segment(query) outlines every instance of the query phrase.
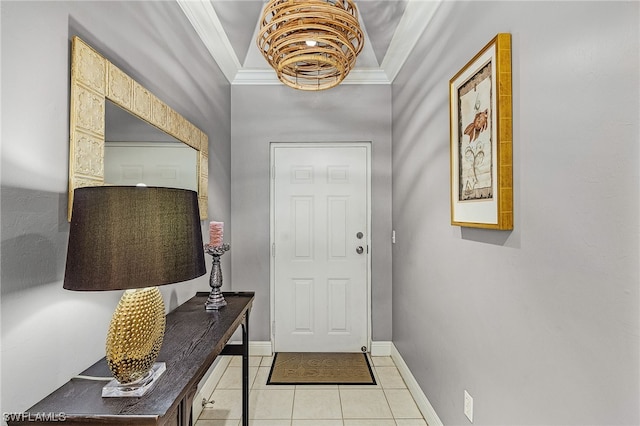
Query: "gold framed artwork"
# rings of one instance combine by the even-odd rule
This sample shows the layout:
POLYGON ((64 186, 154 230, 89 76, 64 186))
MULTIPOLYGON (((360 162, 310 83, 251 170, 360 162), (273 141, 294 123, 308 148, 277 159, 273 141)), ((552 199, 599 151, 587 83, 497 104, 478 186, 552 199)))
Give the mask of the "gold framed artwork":
POLYGON ((513 230, 512 125, 511 44, 511 36, 507 33, 499 33, 450 80, 450 123, 451 137, 450 144, 451 166, 451 225, 504 230, 513 230))

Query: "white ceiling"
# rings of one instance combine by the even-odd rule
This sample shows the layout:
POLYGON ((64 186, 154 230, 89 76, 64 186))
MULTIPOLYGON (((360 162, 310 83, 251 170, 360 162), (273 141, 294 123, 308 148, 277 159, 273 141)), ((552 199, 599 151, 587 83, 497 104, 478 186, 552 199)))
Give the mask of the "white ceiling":
MULTIPOLYGON (((266 0, 176 0, 231 84, 281 84, 257 48, 256 40, 260 19, 266 0)), ((413 47, 433 16, 441 0, 355 0, 360 16, 359 20, 365 35, 364 47, 357 59, 356 66, 342 84, 391 84, 413 47)))

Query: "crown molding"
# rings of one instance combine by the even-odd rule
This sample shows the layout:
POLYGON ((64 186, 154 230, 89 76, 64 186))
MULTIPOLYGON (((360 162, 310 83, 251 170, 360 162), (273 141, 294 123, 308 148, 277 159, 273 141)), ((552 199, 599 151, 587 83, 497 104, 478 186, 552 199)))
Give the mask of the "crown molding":
POLYGON ((413 49, 428 25, 431 21, 442 0, 425 1, 423 0, 409 0, 391 41, 381 65, 389 79, 392 83, 408 58, 413 49))
POLYGON ((274 71, 272 70, 250 69, 240 69, 231 83, 233 85, 272 85, 283 84, 278 79, 274 71))
POLYGON ((179 5, 219 67, 229 82, 233 82, 238 72, 242 67, 226 34, 220 21, 210 1, 176 0, 179 5))
MULTIPOLYGON (((282 84, 278 79, 274 70, 246 69, 240 69, 231 83, 234 85, 278 85, 282 84)), ((340 85, 349 84, 384 85, 387 85, 391 83, 387 77, 387 75, 383 70, 369 69, 353 69, 340 85)))
POLYGON ((391 84, 386 72, 381 69, 353 69, 346 77, 341 84, 357 84, 380 85, 391 84))

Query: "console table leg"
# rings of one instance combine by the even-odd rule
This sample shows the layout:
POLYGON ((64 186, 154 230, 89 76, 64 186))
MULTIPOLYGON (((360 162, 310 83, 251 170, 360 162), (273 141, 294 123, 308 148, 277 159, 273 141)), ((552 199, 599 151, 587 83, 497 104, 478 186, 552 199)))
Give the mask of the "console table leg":
POLYGON ((243 390, 242 401, 242 426, 249 426, 249 391, 250 393, 249 384, 249 310, 247 310, 242 329, 243 348, 242 361, 242 368, 243 382, 242 386, 243 390))

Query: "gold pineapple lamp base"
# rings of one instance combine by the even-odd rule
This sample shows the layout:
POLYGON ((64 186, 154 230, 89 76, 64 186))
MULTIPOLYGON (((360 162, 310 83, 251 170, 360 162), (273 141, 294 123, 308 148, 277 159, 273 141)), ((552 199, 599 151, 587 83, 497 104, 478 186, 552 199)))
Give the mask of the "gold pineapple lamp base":
POLYGON ((113 315, 110 325, 106 343, 106 357, 109 368, 115 379, 104 387, 102 393, 102 397, 141 396, 153 386, 154 380, 162 374, 166 368, 164 363, 155 363, 163 341, 165 326, 165 309, 161 293, 157 287, 151 287, 140 289, 126 290, 123 295, 113 315))

